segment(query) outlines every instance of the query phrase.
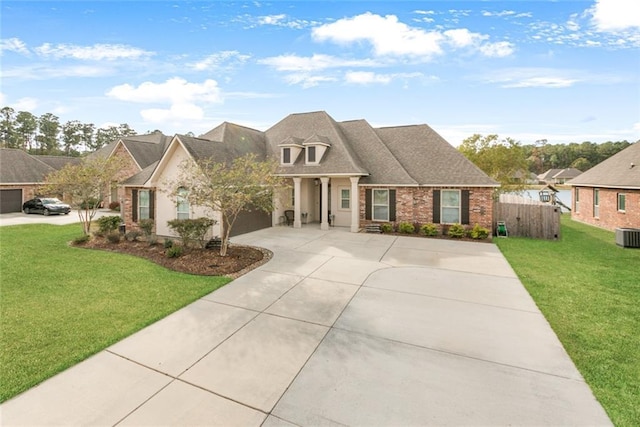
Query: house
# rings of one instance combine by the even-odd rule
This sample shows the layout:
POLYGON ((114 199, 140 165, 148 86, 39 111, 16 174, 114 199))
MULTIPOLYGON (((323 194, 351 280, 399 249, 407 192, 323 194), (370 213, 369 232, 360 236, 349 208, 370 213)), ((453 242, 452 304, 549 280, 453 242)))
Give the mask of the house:
POLYGON ((617 228, 640 228, 640 142, 636 142, 568 182, 572 187, 572 219, 610 230, 617 228))
POLYGON ((38 195, 38 187, 44 184, 47 175, 60 169, 70 162, 79 162, 79 158, 60 156, 31 155, 22 150, 17 149, 1 148, 0 153, 0 213, 20 212, 24 202, 38 195))
POLYGON ((565 168, 563 169, 550 169, 544 173, 538 176, 539 183, 544 184, 564 184, 568 181, 580 175, 583 172, 575 168, 565 168))
MULTIPOLYGON (((380 128, 374 128, 364 120, 337 122, 324 111, 310 113, 291 114, 264 132, 226 122, 197 138, 181 135, 174 136, 158 161, 123 182, 120 187, 124 195, 124 217, 127 228, 135 227, 140 219, 153 218, 158 236, 173 236, 165 222, 177 218, 195 218, 208 214, 196 206, 189 206, 186 199, 173 200, 168 194, 175 190, 167 186, 178 175, 178 168, 182 161, 212 157, 221 163, 251 152, 261 159, 276 158, 280 165, 278 174, 290 181, 291 189, 276 196, 276 210, 270 215, 247 211, 242 221, 234 225, 234 234, 284 223, 285 211, 294 211, 293 227, 299 228, 305 223, 318 223, 322 230, 330 226, 345 227, 357 233, 365 224, 408 221, 413 224, 436 223, 441 229, 452 223, 477 224, 492 230, 493 190, 500 185, 485 174, 427 125, 416 125, 380 128)), ((218 236, 222 224, 217 224, 212 232, 218 236)))

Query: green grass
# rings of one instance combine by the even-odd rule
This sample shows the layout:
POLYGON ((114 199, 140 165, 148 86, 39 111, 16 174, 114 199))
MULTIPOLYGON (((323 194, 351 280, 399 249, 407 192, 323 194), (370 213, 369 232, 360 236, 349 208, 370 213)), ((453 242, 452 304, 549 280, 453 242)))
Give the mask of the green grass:
POLYGON ((640 249, 623 248, 616 246, 614 233, 576 222, 563 215, 562 222, 562 239, 558 241, 546 241, 520 238, 494 239, 497 244, 549 322, 570 356, 616 426, 640 426, 640 249))
POLYGON ((130 256, 67 246, 67 242, 82 234, 79 224, 64 226, 37 224, 32 225, 0 227, 0 401, 4 401, 75 364, 227 283, 230 279, 189 275, 170 271, 145 260, 130 256))

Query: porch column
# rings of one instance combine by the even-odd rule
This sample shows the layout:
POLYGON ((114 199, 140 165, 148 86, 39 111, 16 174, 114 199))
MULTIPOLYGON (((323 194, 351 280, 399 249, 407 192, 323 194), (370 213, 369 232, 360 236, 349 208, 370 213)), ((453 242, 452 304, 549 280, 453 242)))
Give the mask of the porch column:
POLYGON ((294 217, 293 228, 301 228, 301 177, 293 177, 294 185, 294 217))
POLYGON ((357 177, 350 177, 351 185, 350 195, 351 207, 351 227, 350 231, 355 233, 359 232, 360 207, 359 206, 359 197, 358 184, 360 177, 356 176, 357 177))
POLYGON ((329 230, 328 216, 329 198, 328 185, 329 181, 329 177, 320 177, 321 183, 322 201, 321 224, 321 230, 329 230))

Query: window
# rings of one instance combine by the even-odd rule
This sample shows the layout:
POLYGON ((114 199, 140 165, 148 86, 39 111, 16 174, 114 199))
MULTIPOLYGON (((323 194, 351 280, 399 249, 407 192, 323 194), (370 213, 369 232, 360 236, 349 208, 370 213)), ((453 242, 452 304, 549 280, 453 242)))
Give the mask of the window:
POLYGON ((295 192, 294 188, 290 188, 290 206, 293 207, 295 206, 295 192))
POLYGON ((575 204, 574 209, 575 213, 578 213, 579 211, 579 188, 577 187, 575 187, 575 204))
POLYGON ((594 189, 593 192, 593 216, 597 218, 598 216, 599 218, 599 189, 594 189))
POLYGON ((150 190, 140 190, 138 193, 139 198, 138 209, 138 217, 140 220, 145 219, 150 219, 150 190))
POLYGON ((187 200, 188 190, 182 186, 178 189, 177 204, 177 212, 176 219, 189 219, 190 215, 190 208, 188 198, 187 200))
POLYGON ((617 210, 620 212, 625 212, 626 204, 626 194, 622 193, 618 193, 617 198, 617 210))
POLYGON ((441 190, 441 222, 450 224, 457 223, 461 223, 460 216, 460 190, 441 190))
POLYGON ((340 208, 346 210, 350 209, 350 189, 346 188, 342 188, 341 190, 340 188, 340 208))
POLYGON ((375 221, 389 221, 389 191, 385 189, 384 190, 378 189, 373 189, 373 215, 372 219, 375 221))
POLYGON ((307 148, 306 146, 307 162, 308 163, 316 163, 316 147, 314 146, 308 146, 307 148))
POLYGON ((284 147, 286 148, 282 148, 282 163, 285 164, 291 164, 291 148, 284 147))

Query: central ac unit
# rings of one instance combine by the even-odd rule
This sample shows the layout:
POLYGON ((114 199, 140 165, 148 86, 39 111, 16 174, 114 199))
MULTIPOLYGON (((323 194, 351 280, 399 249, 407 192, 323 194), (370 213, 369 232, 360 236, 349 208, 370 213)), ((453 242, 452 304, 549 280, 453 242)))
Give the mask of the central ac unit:
POLYGON ((636 248, 640 248, 640 229, 628 228, 618 228, 615 230, 616 240, 616 244, 623 247, 636 248))

